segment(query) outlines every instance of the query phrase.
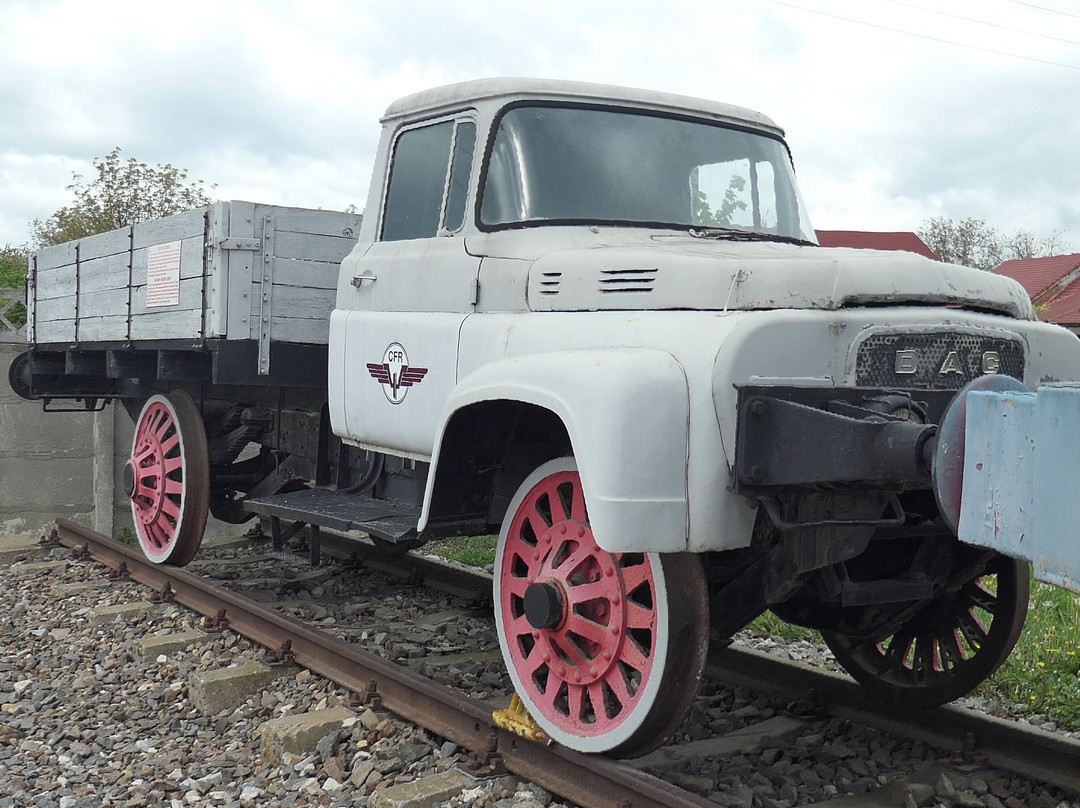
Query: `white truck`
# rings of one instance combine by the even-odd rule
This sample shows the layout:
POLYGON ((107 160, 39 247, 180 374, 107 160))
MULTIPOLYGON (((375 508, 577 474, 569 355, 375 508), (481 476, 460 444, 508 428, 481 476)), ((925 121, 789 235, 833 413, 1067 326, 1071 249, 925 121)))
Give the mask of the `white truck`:
POLYGON ((781 129, 762 114, 723 104, 659 93, 568 82, 502 79, 470 82, 412 95, 388 107, 363 218, 234 202, 42 251, 33 256, 29 284, 30 350, 12 367, 11 384, 27 398, 93 407, 115 399, 131 410, 137 429, 124 480, 142 549, 157 562, 184 563, 197 552, 208 510, 237 523, 257 512, 271 518, 277 545, 300 525, 311 525, 316 561, 319 526, 365 531, 386 549, 415 547, 433 536, 499 533, 493 597, 501 647, 512 679, 531 715, 553 739, 577 749, 632 757, 654 748, 675 732, 696 691, 710 638, 725 639, 764 611, 820 630, 846 669, 885 698, 915 707, 939 704, 970 691, 1008 657, 1025 619, 1031 556, 1020 546, 958 539, 962 511, 984 505, 964 496, 966 403, 970 389, 997 392, 1080 378, 1080 340, 1038 320, 1022 288, 1008 279, 907 254, 817 247, 781 129))

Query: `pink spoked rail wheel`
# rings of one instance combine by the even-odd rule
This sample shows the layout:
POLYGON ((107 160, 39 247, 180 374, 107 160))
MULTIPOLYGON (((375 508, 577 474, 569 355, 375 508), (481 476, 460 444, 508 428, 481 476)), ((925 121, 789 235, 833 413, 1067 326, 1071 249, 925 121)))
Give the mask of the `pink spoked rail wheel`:
POLYGON ((536 722, 555 740, 576 750, 625 757, 639 756, 663 744, 676 730, 694 696, 704 667, 708 637, 707 590, 699 558, 690 554, 610 553, 597 546, 588 518, 581 482, 573 458, 559 458, 541 466, 518 488, 503 523, 495 566, 495 594, 497 627, 503 655, 518 693, 536 722))
POLYGON ((199 548, 205 528, 209 503, 209 466, 206 433, 199 411, 191 396, 181 390, 166 395, 154 395, 145 404, 136 422, 131 457, 124 468, 124 486, 131 503, 134 525, 141 549, 151 561, 183 566, 191 560, 199 548))

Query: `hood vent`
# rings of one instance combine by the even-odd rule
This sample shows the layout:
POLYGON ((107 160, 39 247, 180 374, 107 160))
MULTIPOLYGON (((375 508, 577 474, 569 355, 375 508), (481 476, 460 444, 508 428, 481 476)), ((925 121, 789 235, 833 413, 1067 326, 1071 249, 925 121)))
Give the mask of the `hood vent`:
POLYGON ((631 293, 652 293, 659 268, 645 268, 643 269, 630 269, 600 270, 599 287, 600 294, 631 293))
POLYGON ((540 295, 558 295, 562 277, 562 273, 557 271, 542 272, 540 284, 540 295))

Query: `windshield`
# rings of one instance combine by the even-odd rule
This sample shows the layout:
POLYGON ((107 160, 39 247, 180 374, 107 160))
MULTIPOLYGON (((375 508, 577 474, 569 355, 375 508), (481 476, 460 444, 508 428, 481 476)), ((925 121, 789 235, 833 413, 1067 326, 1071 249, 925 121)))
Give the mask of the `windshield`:
POLYGON ((486 229, 534 224, 575 223, 669 226, 718 233, 753 234, 817 243, 799 195, 788 150, 780 139, 719 124, 632 111, 567 106, 531 105, 508 108, 498 123, 482 189, 479 220, 486 229))

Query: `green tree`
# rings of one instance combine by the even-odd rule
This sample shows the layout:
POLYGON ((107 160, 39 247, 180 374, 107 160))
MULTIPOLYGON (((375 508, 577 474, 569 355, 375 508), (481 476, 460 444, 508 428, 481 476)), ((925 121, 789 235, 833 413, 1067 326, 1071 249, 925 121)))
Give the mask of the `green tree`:
POLYGON ((46 220, 35 219, 30 225, 35 247, 45 247, 211 204, 203 180, 188 181, 188 171, 166 163, 153 167, 134 158, 121 159, 119 146, 104 157, 92 160, 97 176, 85 184, 81 175, 73 173, 73 183, 66 188, 74 194, 73 203, 58 210, 46 220))
MULTIPOLYGON (((28 255, 24 248, 14 247, 9 244, 0 249, 0 289, 25 289, 28 260, 28 255)), ((11 302, 6 298, 0 297, 0 331, 8 330, 8 325, 15 329, 21 328, 25 322, 26 314, 25 308, 21 302, 11 302)))
POLYGON ((946 217, 933 217, 925 221, 916 233, 942 261, 988 270, 992 270, 1006 260, 1043 257, 1068 253, 1069 246, 1060 230, 1053 231, 1047 236, 1040 238, 1025 230, 1018 230, 1011 236, 1002 233, 982 220, 971 218, 956 220, 946 217))

